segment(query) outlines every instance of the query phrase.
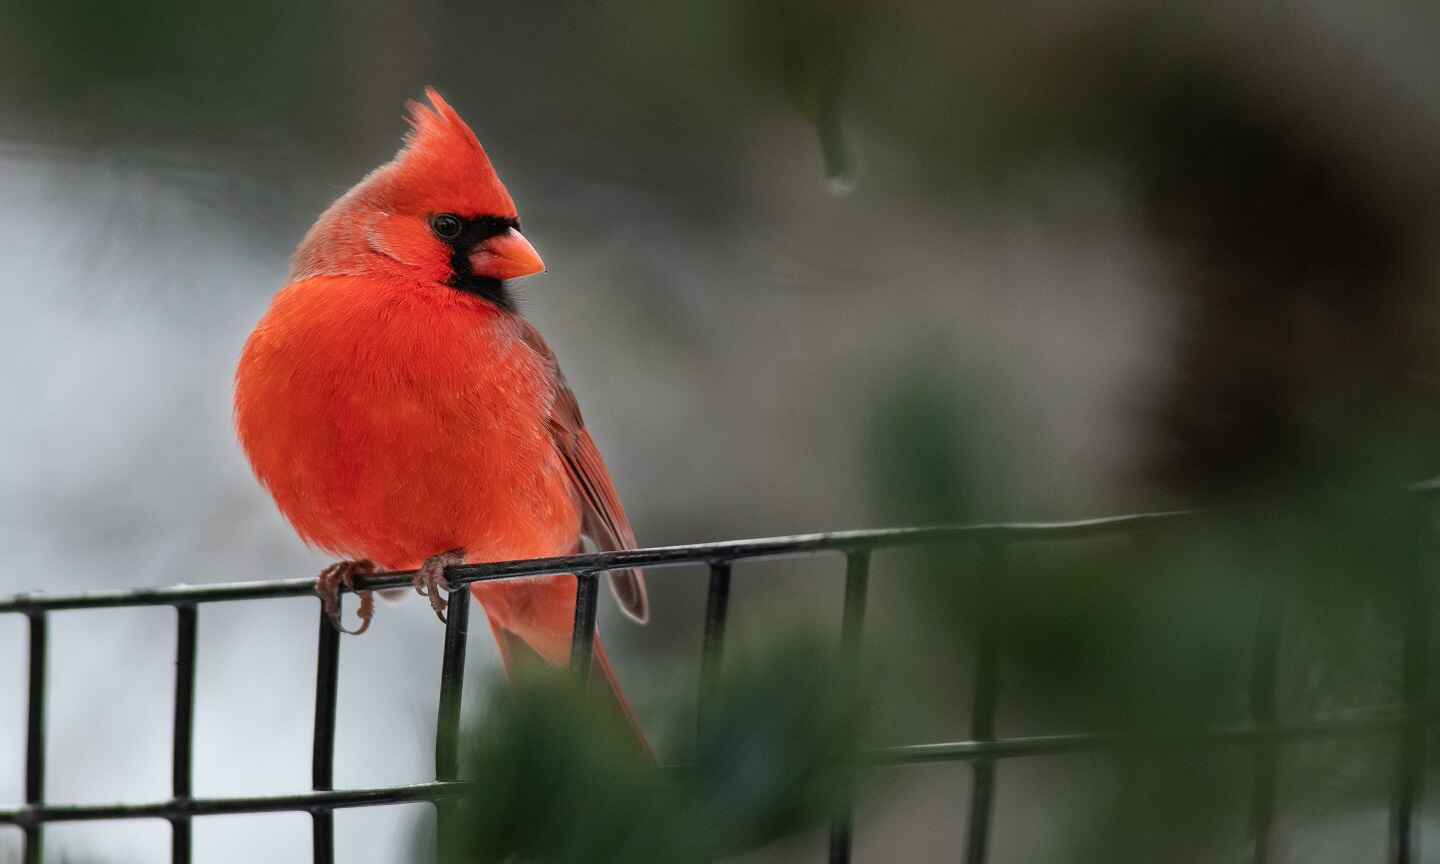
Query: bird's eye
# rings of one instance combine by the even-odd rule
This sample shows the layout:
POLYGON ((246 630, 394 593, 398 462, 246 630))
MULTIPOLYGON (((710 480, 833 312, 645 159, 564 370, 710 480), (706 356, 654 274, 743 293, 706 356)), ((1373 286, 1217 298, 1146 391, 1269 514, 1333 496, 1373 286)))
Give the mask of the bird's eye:
POLYGON ((436 236, 443 240, 453 240, 459 237, 463 229, 462 221, 457 216, 448 214, 438 214, 431 217, 430 225, 436 236))

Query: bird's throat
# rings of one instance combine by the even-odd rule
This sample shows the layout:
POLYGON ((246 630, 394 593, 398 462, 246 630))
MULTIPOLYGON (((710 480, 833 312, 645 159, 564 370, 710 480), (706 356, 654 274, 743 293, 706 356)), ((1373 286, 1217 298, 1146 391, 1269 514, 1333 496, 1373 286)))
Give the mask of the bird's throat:
POLYGON ((457 272, 446 284, 455 289, 485 299, 506 312, 516 312, 516 306, 513 295, 505 283, 501 280, 457 272))

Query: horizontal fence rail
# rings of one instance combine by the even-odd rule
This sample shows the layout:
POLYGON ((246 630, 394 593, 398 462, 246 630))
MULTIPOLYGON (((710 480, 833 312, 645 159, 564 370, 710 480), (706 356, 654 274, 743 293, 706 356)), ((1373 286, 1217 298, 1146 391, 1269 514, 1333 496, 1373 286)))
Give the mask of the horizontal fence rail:
MULTIPOLYGON (((705 565, 709 579, 702 648, 698 721, 702 728, 722 658, 733 564, 744 561, 833 554, 845 562, 844 601, 839 650, 845 675, 858 676, 871 553, 878 550, 972 541, 982 553, 978 603, 983 605, 1003 574, 1008 547, 1016 544, 1138 534, 1195 519, 1197 514, 1178 511, 1048 523, 1006 523, 850 531, 597 553, 446 568, 449 596, 438 707, 434 781, 409 785, 337 790, 332 787, 340 638, 322 611, 319 616, 311 791, 265 796, 198 798, 190 794, 199 605, 270 598, 314 597, 315 579, 303 578, 147 589, 25 594, 0 599, 0 613, 23 614, 30 624, 24 804, 0 811, 0 823, 21 828, 25 864, 42 862, 45 823, 160 818, 172 824, 172 863, 191 861, 191 820, 203 816, 284 812, 309 813, 312 819, 313 860, 319 864, 334 862, 333 812, 338 809, 423 802, 435 805, 442 828, 471 784, 459 779, 457 741, 470 601, 469 583, 567 573, 576 579, 577 601, 570 665, 582 681, 591 667, 600 576, 610 569, 705 565), (76 805, 45 800, 46 681, 49 615, 70 610, 160 605, 177 609, 176 664, 171 799, 154 802, 76 805)), ((969 739, 872 749, 856 754, 854 768, 948 762, 971 763, 975 772, 963 860, 983 863, 988 857, 993 826, 997 760, 1093 750, 1173 747, 1202 742, 1244 741, 1254 745, 1254 784, 1251 803, 1252 861, 1264 864, 1274 808, 1275 753, 1281 740, 1390 734, 1402 737, 1402 761, 1393 798, 1390 861, 1413 861, 1428 731, 1438 723, 1427 702, 1430 593, 1420 553, 1415 559, 1412 614, 1406 623, 1405 704, 1294 723, 1276 723, 1274 708, 1274 656, 1281 628, 1273 586, 1264 587, 1251 674, 1251 720, 1246 724, 1226 727, 1005 737, 996 730, 997 657, 992 639, 982 632, 974 663, 977 683, 969 739)), ((830 862, 849 862, 853 835, 853 803, 834 815, 830 833, 830 862)), ((355 591, 410 586, 410 573, 384 573, 356 580, 355 591)), ((1417 492, 1440 491, 1440 486, 1421 485, 1417 492)), ((1417 551, 1425 533, 1417 522, 1417 551)))
MULTIPOLYGON (((475 582, 545 575, 557 575, 640 567, 650 568, 787 557, 922 545, 979 536, 1056 540, 1092 537, 1173 522, 1197 515, 1189 511, 1173 511, 1060 522, 983 524, 846 531, 596 553, 496 563, 452 566, 445 570, 447 581, 454 587, 475 582)), ((315 588, 315 578, 299 578, 148 589, 108 590, 61 594, 39 593, 14 595, 0 600, 0 613, 30 611, 166 605, 312 596, 315 588)), ((396 571, 356 578, 354 591, 411 587, 413 571, 396 571)))

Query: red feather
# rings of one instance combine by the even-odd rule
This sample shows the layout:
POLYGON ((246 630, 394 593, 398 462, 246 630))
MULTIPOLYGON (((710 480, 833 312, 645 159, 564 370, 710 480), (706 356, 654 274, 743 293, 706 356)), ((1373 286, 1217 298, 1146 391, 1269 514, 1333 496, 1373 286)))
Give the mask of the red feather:
MULTIPOLYGON (((636 548, 636 538, 607 468, 584 423, 578 403, 555 359, 553 353, 535 328, 526 323, 523 338, 550 363, 556 388, 556 399, 550 415, 551 432, 582 505, 582 532, 604 551, 636 548)), ((649 617, 648 597, 642 571, 635 568, 610 572, 610 586, 622 610, 638 623, 645 624, 649 617)))

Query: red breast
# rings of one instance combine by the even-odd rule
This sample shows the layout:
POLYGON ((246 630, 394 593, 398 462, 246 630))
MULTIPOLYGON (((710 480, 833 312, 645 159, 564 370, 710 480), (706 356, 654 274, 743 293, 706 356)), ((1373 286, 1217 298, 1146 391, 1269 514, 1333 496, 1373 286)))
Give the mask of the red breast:
POLYGON ((439 551, 464 547, 472 560, 494 560, 566 553, 574 548, 581 530, 577 502, 545 424, 556 390, 546 361, 522 338, 513 319, 485 301, 437 284, 431 287, 363 277, 318 277, 285 287, 246 345, 236 381, 236 424, 255 471, 305 540, 337 555, 369 558, 389 569, 410 568, 439 551))

